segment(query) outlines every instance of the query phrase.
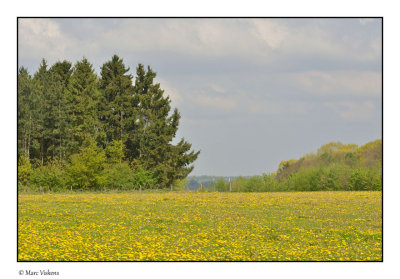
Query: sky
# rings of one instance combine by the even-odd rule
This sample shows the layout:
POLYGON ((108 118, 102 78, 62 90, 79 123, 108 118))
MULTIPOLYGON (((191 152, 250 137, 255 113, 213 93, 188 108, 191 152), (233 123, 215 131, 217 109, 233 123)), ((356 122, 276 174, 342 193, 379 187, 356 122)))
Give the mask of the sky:
POLYGON ((63 59, 74 63, 85 57, 92 63, 96 72, 100 73, 101 65, 111 59, 113 54, 119 55, 134 76, 137 63, 148 65, 157 73, 157 81, 171 99, 173 107, 177 107, 181 115, 181 120, 176 141, 183 137, 191 143, 194 150, 202 150, 191 175, 220 175, 224 176, 257 175, 276 171, 280 161, 296 158, 317 150, 321 145, 334 141, 363 144, 382 137, 382 19, 364 18, 238 18, 210 19, 202 18, 170 19, 162 18, 148 19, 140 18, 95 19, 25 18, 18 21, 18 62, 33 74, 44 57, 50 65, 63 59))

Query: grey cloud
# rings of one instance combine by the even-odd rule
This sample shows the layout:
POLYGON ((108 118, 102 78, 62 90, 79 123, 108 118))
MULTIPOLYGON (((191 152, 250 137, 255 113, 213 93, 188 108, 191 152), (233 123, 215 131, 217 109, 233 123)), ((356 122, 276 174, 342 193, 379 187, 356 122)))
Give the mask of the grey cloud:
MULTIPOLYGON (((65 50, 64 55, 81 57, 93 52, 97 55, 116 52, 128 53, 137 59, 142 55, 148 56, 157 52, 162 52, 165 59, 171 55, 176 59, 180 57, 193 59, 193 63, 210 60, 223 58, 239 65, 242 60, 246 62, 242 64, 272 64, 277 67, 290 56, 292 61, 285 63, 286 67, 296 63, 296 58, 307 57, 308 65, 312 64, 313 60, 332 58, 355 61, 362 63, 379 60, 379 56, 368 55, 371 51, 369 45, 380 46, 375 41, 380 38, 379 33, 372 32, 367 34, 374 34, 360 40, 353 39, 363 30, 358 22, 340 21, 332 19, 318 20, 246 19, 107 19, 39 19, 56 25, 61 33, 65 38, 62 43, 68 42, 70 47, 65 50), (82 55, 77 55, 76 48, 82 49, 82 55)), ((42 43, 55 46, 56 42, 50 37, 41 38, 42 43)), ((373 49, 372 54, 380 53, 373 49)), ((21 29, 22 34, 28 33, 21 29)), ((48 53, 43 50, 43 55, 48 53)))

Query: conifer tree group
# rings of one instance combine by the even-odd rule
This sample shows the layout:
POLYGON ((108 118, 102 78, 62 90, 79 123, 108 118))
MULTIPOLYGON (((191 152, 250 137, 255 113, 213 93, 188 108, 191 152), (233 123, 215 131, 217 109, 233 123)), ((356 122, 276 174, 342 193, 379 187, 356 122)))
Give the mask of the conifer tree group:
MULTIPOLYGON (((84 171, 96 165, 98 171, 119 163, 119 167, 108 173, 114 173, 116 169, 121 169, 122 164, 138 174, 150 174, 151 187, 164 188, 170 187, 175 181, 185 178, 193 169, 193 163, 200 153, 191 150, 191 144, 182 139, 176 144, 172 144, 179 125, 180 115, 177 109, 172 110, 170 98, 165 95, 159 84, 154 81, 156 74, 149 66, 145 68, 141 63, 137 66, 135 79, 129 72, 122 59, 116 55, 102 65, 99 77, 95 72, 92 64, 85 58, 73 65, 69 61, 57 62, 49 68, 47 62, 43 59, 38 70, 31 76, 26 68, 20 67, 18 73, 18 151, 19 169, 26 169, 28 163, 33 169, 53 165, 55 161, 60 165, 65 165, 64 171, 73 171, 74 177, 90 175, 84 171), (95 154, 104 153, 103 157, 86 158, 88 163, 84 166, 82 159, 89 151, 97 150, 95 154)), ((87 183, 98 183, 98 188, 106 179, 83 179, 81 184, 75 179, 73 184, 77 187, 96 187, 87 183)))

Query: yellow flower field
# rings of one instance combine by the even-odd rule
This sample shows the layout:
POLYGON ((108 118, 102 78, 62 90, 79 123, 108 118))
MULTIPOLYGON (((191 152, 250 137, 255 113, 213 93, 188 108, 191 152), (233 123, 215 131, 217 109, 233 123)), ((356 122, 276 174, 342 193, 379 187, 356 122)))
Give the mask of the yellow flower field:
POLYGON ((306 192, 284 193, 208 193, 170 192, 172 193, 53 194, 31 195, 23 194, 19 196, 18 213, 18 261, 24 261, 382 261, 382 192, 306 192))

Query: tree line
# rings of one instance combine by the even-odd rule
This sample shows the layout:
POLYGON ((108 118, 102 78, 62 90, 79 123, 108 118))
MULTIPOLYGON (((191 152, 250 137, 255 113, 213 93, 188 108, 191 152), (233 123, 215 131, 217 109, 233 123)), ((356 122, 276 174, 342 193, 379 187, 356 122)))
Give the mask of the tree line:
POLYGON ((180 115, 177 109, 171 109, 171 100, 165 95, 159 84, 154 81, 156 74, 148 65, 147 69, 141 64, 137 65, 135 78, 129 72, 130 68, 125 66, 123 59, 114 54, 111 59, 103 64, 99 77, 95 72, 92 64, 85 58, 73 64, 68 61, 58 61, 50 67, 44 58, 37 71, 31 76, 26 68, 20 67, 18 71, 18 152, 18 189, 60 190, 65 189, 87 190, 110 189, 168 188, 185 178, 193 169, 193 164, 200 152, 191 150, 191 145, 183 138, 176 144, 172 144, 179 125, 180 115))
POLYGON ((304 156, 299 159, 293 159, 281 161, 276 172, 269 174, 264 173, 260 176, 244 177, 238 177, 229 182, 225 179, 221 178, 207 187, 201 187, 198 191, 215 191, 224 192, 228 191, 237 192, 262 192, 285 191, 352 191, 367 190, 382 191, 382 140, 376 140, 359 147, 355 144, 343 144, 340 142, 332 142, 321 146, 316 153, 311 153, 304 156))

